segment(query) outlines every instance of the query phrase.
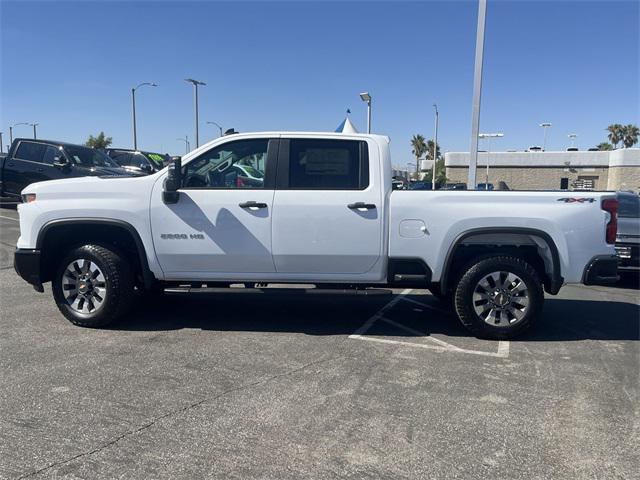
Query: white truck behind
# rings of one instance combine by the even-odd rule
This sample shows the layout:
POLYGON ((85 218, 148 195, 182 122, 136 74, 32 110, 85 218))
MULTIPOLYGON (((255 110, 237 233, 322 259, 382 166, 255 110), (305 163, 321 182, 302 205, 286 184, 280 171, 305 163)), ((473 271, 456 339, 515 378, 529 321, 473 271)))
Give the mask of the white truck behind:
POLYGON ((617 199, 612 192, 438 191, 392 191, 392 172, 388 137, 356 134, 270 132, 232 135, 209 142, 154 175, 132 178, 89 177, 34 183, 22 192, 24 203, 19 206, 21 233, 15 254, 15 270, 39 292, 50 280, 58 309, 74 324, 90 327, 104 326, 126 315, 137 291, 161 293, 164 287, 188 283, 219 287, 239 283, 305 283, 340 288, 399 287, 427 288, 452 306, 461 322, 475 335, 488 338, 511 338, 530 326, 541 313, 544 293, 556 294, 564 283, 604 284, 618 279, 615 252, 617 199))

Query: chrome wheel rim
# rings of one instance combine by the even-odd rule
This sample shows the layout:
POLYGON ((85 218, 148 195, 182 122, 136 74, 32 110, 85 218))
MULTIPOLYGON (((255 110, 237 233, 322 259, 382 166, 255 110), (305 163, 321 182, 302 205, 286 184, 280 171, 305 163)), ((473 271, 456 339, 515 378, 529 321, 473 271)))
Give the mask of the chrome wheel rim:
POLYGON ((530 301, 529 290, 523 280, 513 273, 505 271, 495 271, 481 278, 473 291, 473 307, 476 314, 487 324, 496 327, 509 327, 521 322, 527 314, 530 301))
POLYGON ((62 283, 62 290, 64 298, 72 310, 79 313, 88 314, 96 312, 103 306, 107 291, 106 283, 104 275, 96 263, 86 259, 76 259, 67 266, 63 274, 62 283))

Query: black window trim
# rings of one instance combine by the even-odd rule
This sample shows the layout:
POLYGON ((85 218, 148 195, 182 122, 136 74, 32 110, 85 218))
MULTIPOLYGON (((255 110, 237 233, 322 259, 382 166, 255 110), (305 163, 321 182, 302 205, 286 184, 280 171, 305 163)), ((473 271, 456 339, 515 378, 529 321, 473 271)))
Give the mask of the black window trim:
POLYGON ((243 191, 253 190, 262 191, 274 190, 276 187, 277 167, 279 140, 277 137, 257 137, 255 138, 235 138, 231 141, 216 145, 184 165, 183 170, 192 162, 215 149, 223 146, 238 142, 260 140, 267 140, 267 154, 265 171, 264 176, 264 182, 262 187, 255 187, 249 186, 241 188, 217 187, 208 186, 202 187, 193 187, 181 186, 178 191, 203 190, 243 191))
POLYGON ((278 162, 276 182, 275 190, 315 191, 363 191, 370 187, 371 183, 369 155, 369 149, 368 142, 364 140, 331 138, 299 137, 292 137, 288 138, 281 138, 278 154, 278 162), (341 141, 358 142, 359 146, 360 161, 359 184, 359 188, 326 188, 290 187, 289 180, 290 144, 291 140, 328 141, 341 141))

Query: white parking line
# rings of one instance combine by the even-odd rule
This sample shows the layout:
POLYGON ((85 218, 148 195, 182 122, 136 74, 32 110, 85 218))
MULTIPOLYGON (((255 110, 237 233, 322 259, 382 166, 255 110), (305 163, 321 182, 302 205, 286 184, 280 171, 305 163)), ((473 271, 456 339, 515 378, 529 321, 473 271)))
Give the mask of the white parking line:
POLYGON ((10 217, 8 217, 0 215, 0 218, 11 220, 18 222, 19 222, 19 219, 14 218, 10 217))
POLYGON ((434 310, 443 312, 450 315, 450 313, 406 297, 413 289, 406 289, 384 306, 364 323, 358 330, 347 338, 387 344, 407 346, 443 352, 447 351, 468 354, 499 358, 507 358, 509 355, 510 346, 508 341, 499 341, 498 344, 497 352, 490 352, 478 350, 473 350, 461 348, 427 334, 401 324, 384 316, 384 313, 392 308, 400 301, 408 301, 434 310), (364 335, 373 325, 378 320, 382 321, 411 334, 436 344, 437 345, 371 337, 364 335))

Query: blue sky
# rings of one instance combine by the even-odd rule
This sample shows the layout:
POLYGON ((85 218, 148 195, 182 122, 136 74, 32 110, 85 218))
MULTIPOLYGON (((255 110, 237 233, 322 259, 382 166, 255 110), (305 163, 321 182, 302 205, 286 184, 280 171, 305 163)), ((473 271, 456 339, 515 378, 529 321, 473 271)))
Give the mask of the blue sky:
MULTIPOLYGON (((402 165, 412 160, 409 139, 416 133, 433 136, 433 103, 437 101, 441 115, 439 138, 443 151, 464 151, 469 149, 470 123, 477 6, 476 1, 312 2, 216 2, 212 1, 46 2, 1 0, 1 128, 8 144, 8 125, 18 122, 39 122, 38 137, 80 142, 102 130, 114 138, 114 146, 132 146, 130 88, 143 81, 157 82, 160 87, 140 89, 137 98, 139 148, 182 154, 184 147, 176 137, 193 134, 192 88, 182 80, 190 76, 208 83, 200 92, 200 143, 217 135, 217 130, 204 122, 210 120, 241 131, 274 130, 334 130, 350 107, 352 121, 361 132, 366 128, 366 107, 357 94, 368 89, 373 95, 373 131, 390 135, 395 164, 402 165)), ((493 141, 492 149, 522 149, 542 142, 541 121, 552 122, 547 149, 565 149, 568 145, 567 133, 578 133, 578 146, 585 149, 605 140, 605 127, 611 123, 640 123, 639 72, 640 1, 503 1, 489 0, 481 122, 481 132, 504 132, 505 138, 493 141)), ((15 127, 14 135, 31 135, 30 127, 15 127)))

